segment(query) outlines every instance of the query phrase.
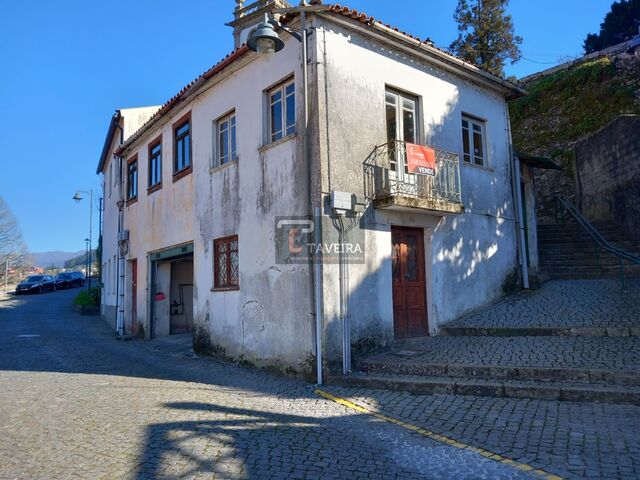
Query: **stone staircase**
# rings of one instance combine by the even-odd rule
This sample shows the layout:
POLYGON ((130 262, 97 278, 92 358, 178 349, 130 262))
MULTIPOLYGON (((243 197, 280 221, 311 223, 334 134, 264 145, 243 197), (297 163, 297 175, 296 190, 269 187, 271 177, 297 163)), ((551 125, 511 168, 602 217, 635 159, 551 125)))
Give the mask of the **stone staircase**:
MULTIPOLYGON (((564 223, 566 224, 538 225, 538 241, 541 270, 553 278, 611 278, 620 276, 620 259, 611 253, 601 250, 590 236, 576 223, 564 223)), ((640 255, 640 246, 627 238, 623 232, 613 223, 593 223, 593 225, 608 242, 631 253, 640 255)), ((623 260, 623 270, 625 276, 640 277, 640 265, 635 265, 623 260)))
POLYGON ((402 390, 420 394, 438 393, 536 399, 640 404, 640 280, 628 279, 626 291, 621 290, 619 281, 612 279, 594 280, 552 280, 539 290, 520 293, 442 327, 440 335, 398 342, 393 349, 365 358, 358 363, 358 371, 348 376, 329 377, 329 383, 362 388, 402 390))

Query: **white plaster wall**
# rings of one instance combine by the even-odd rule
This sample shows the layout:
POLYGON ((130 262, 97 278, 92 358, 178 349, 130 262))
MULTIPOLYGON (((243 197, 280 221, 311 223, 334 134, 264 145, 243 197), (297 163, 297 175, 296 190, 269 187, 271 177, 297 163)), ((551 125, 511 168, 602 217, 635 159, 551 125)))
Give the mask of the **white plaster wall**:
POLYGON ((298 127, 302 116, 301 103, 300 46, 296 40, 286 39, 284 51, 272 56, 253 56, 252 60, 199 98, 193 112, 195 130, 200 146, 195 157, 196 199, 195 271, 196 287, 195 316, 196 328, 205 328, 214 346, 228 356, 282 369, 292 367, 300 371, 306 369, 313 346, 309 274, 307 265, 276 265, 274 237, 276 216, 305 215, 307 211, 306 168, 303 161, 299 136, 263 147, 263 103, 265 90, 291 76, 295 75, 298 127), (213 239, 234 234, 239 236, 240 291, 213 291, 213 239), (239 162, 210 170, 213 156, 212 134, 214 121, 233 109, 236 114, 239 162))
MULTIPOLYGON (((124 162, 138 153, 138 200, 125 208, 125 228, 130 231, 128 259, 138 258, 138 318, 147 328, 148 288, 147 253, 190 242, 194 242, 194 320, 196 331, 200 329, 208 334, 214 347, 228 356, 284 369, 291 367, 301 370, 307 368, 313 345, 309 274, 307 265, 285 266, 276 264, 274 238, 276 216, 305 215, 307 211, 306 168, 302 161, 299 135, 263 148, 263 91, 294 74, 297 88, 298 120, 302 117, 299 43, 290 38, 284 50, 275 56, 244 58, 235 63, 230 71, 211 81, 204 92, 190 99, 159 126, 146 133, 126 155, 124 162), (213 291, 213 239, 233 234, 239 235, 240 291, 213 291), (236 112, 239 162, 212 170, 214 121, 232 110, 236 112), (172 183, 172 124, 189 110, 192 118, 192 157, 193 173, 172 183), (162 131, 163 136, 163 187, 158 191, 147 194, 148 144, 162 131)), ((126 298, 125 312, 130 312, 130 299, 126 298)))
MULTIPOLYGON (((499 93, 476 85, 416 58, 392 49, 333 22, 319 20, 315 44, 322 61, 325 48, 327 63, 319 62, 318 70, 319 112, 319 145, 322 167, 322 189, 325 194, 333 190, 343 190, 357 193, 359 200, 364 198, 362 164, 375 146, 386 142, 384 94, 387 86, 419 97, 419 142, 462 155, 461 116, 464 112, 486 120, 488 159, 488 168, 461 165, 462 195, 466 213, 439 219, 419 210, 407 217, 379 211, 366 217, 368 259, 365 266, 350 266, 352 326, 353 344, 371 337, 377 343, 386 343, 393 324, 391 305, 390 222, 396 225, 415 225, 425 227, 425 248, 431 252, 427 273, 429 312, 429 323, 432 330, 466 312, 499 296, 503 280, 517 264, 506 125, 506 103, 499 93), (371 323, 385 326, 379 332, 370 332, 371 323)), ((331 333, 340 329, 335 326, 338 292, 336 266, 324 266, 325 317, 329 349, 340 340, 331 333)))
MULTIPOLYGON (((116 286, 117 278, 117 266, 113 259, 118 256, 118 210, 117 203, 121 196, 120 187, 120 181, 119 160, 113 156, 120 145, 121 135, 120 129, 116 129, 102 173, 103 185, 103 238, 102 242, 103 254, 103 265, 108 266, 102 270, 102 279, 101 312, 107 322, 114 328, 116 319, 117 290, 116 286)), ((119 110, 121 115, 120 126, 122 130, 122 137, 124 141, 134 133, 158 110, 160 106, 150 106, 148 107, 129 108, 119 110)))

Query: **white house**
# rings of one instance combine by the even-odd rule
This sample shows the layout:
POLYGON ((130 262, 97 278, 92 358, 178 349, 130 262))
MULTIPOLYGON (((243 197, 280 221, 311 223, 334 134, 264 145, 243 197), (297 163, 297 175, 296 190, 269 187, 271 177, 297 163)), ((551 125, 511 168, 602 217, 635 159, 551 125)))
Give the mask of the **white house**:
POLYGON ((519 259, 524 257, 517 212, 518 199, 506 99, 523 93, 517 86, 362 13, 337 5, 315 5, 291 8, 283 0, 261 0, 246 6, 239 0, 232 23, 236 50, 188 85, 159 109, 131 135, 126 134, 127 115, 124 109, 125 135, 120 139, 109 129, 107 152, 98 169, 105 178, 105 197, 115 182, 120 202, 107 199, 104 225, 103 312, 121 332, 148 338, 193 330, 195 348, 252 364, 310 376, 320 345, 324 364, 333 367, 343 358, 343 340, 354 356, 408 337, 435 334, 443 324, 499 296, 505 284, 522 275, 519 259), (266 10, 279 22, 278 34, 284 48, 276 53, 256 53, 243 44, 263 18, 266 10), (307 68, 303 69, 303 50, 295 32, 307 30, 307 68), (113 178, 109 172, 113 163, 121 167, 113 178), (115 320, 116 305, 123 315, 115 320))

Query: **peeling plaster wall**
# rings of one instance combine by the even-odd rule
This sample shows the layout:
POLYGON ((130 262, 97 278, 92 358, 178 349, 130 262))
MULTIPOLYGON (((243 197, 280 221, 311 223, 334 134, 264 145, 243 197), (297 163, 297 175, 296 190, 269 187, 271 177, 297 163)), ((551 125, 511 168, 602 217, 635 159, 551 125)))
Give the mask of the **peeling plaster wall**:
POLYGON ((193 112, 193 123, 209 130, 207 140, 194 158, 196 199, 195 212, 197 229, 195 237, 194 273, 197 292, 194 306, 196 329, 203 328, 208 332, 214 346, 226 356, 257 365, 281 369, 308 370, 313 350, 313 323, 311 312, 309 269, 307 265, 276 265, 274 239, 276 216, 304 216, 307 212, 307 169, 303 161, 300 135, 263 147, 263 127, 266 123, 264 110, 265 90, 295 74, 298 128, 301 129, 302 101, 299 43, 290 37, 283 37, 287 44, 277 55, 255 57, 251 62, 223 80, 202 97, 193 112), (239 240, 239 273, 240 291, 213 291, 213 239, 237 233, 239 240), (212 169, 214 151, 211 134, 215 120, 233 109, 236 115, 239 161, 212 169))
MULTIPOLYGON (((102 259, 103 265, 110 267, 102 269, 102 281, 103 285, 101 299, 101 313, 106 322, 115 330, 116 324, 116 304, 117 300, 116 289, 116 267, 113 258, 118 256, 118 210, 117 203, 120 197, 119 184, 118 160, 114 158, 114 153, 120 145, 121 129, 116 129, 102 173, 103 185, 103 220, 102 259)), ((159 106, 151 106, 149 107, 129 108, 120 110, 121 117, 120 124, 123 131, 123 136, 125 140, 132 134, 158 110, 159 106)))
MULTIPOLYGON (((128 206, 124 206, 124 229, 129 231, 128 251, 126 257, 126 262, 137 258, 138 268, 137 297, 137 320, 143 327, 148 337, 150 330, 148 314, 149 300, 149 253, 192 242, 193 238, 194 175, 190 174, 173 182, 173 124, 196 106, 188 105, 180 109, 160 128, 154 129, 146 135, 136 149, 123 158, 123 175, 125 175, 127 160, 137 154, 138 162, 138 200, 128 206), (148 144, 156 138, 162 133, 162 188, 152 193, 147 193, 148 181, 148 144)), ((192 157, 194 161, 202 145, 195 141, 197 127, 193 124, 192 133, 192 157)), ((127 294, 124 301, 125 323, 128 324, 131 313, 131 298, 127 294)), ((125 279, 125 290, 130 291, 131 279, 129 275, 125 279)), ((165 330, 155 328, 156 335, 165 330)))
MULTIPOLYGON (((325 20, 318 20, 318 30, 314 40, 319 51, 318 81, 319 101, 319 144, 315 146, 320 154, 322 191, 326 194, 333 190, 354 192, 364 201, 363 162, 375 146, 386 142, 384 94, 387 86, 419 97, 419 142, 462 154, 461 116, 464 112, 486 120, 488 157, 488 168, 461 165, 462 194, 466 213, 443 218, 418 211, 402 214, 394 212, 367 210, 361 227, 366 229, 366 265, 350 265, 351 316, 353 344, 362 349, 388 343, 393 337, 390 254, 391 248, 390 224, 425 227, 425 248, 427 252, 427 301, 429 305, 429 329, 434 331, 441 325, 499 296, 504 278, 516 267, 517 259, 510 174, 505 102, 501 95, 457 77, 429 64, 389 48, 352 30, 325 20), (325 48, 327 64, 323 64, 325 48)), ((325 265, 323 273, 327 349, 330 359, 340 352, 341 330, 337 317, 338 299, 338 267, 325 265)))

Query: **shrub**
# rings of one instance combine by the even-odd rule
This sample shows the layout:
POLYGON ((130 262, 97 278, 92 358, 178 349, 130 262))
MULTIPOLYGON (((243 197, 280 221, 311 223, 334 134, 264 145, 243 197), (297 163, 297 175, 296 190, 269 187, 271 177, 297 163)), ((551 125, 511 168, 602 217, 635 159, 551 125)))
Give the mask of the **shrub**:
POLYGON ((100 288, 92 288, 90 289, 81 291, 74 299, 74 304, 81 307, 98 307, 100 304, 100 288))

